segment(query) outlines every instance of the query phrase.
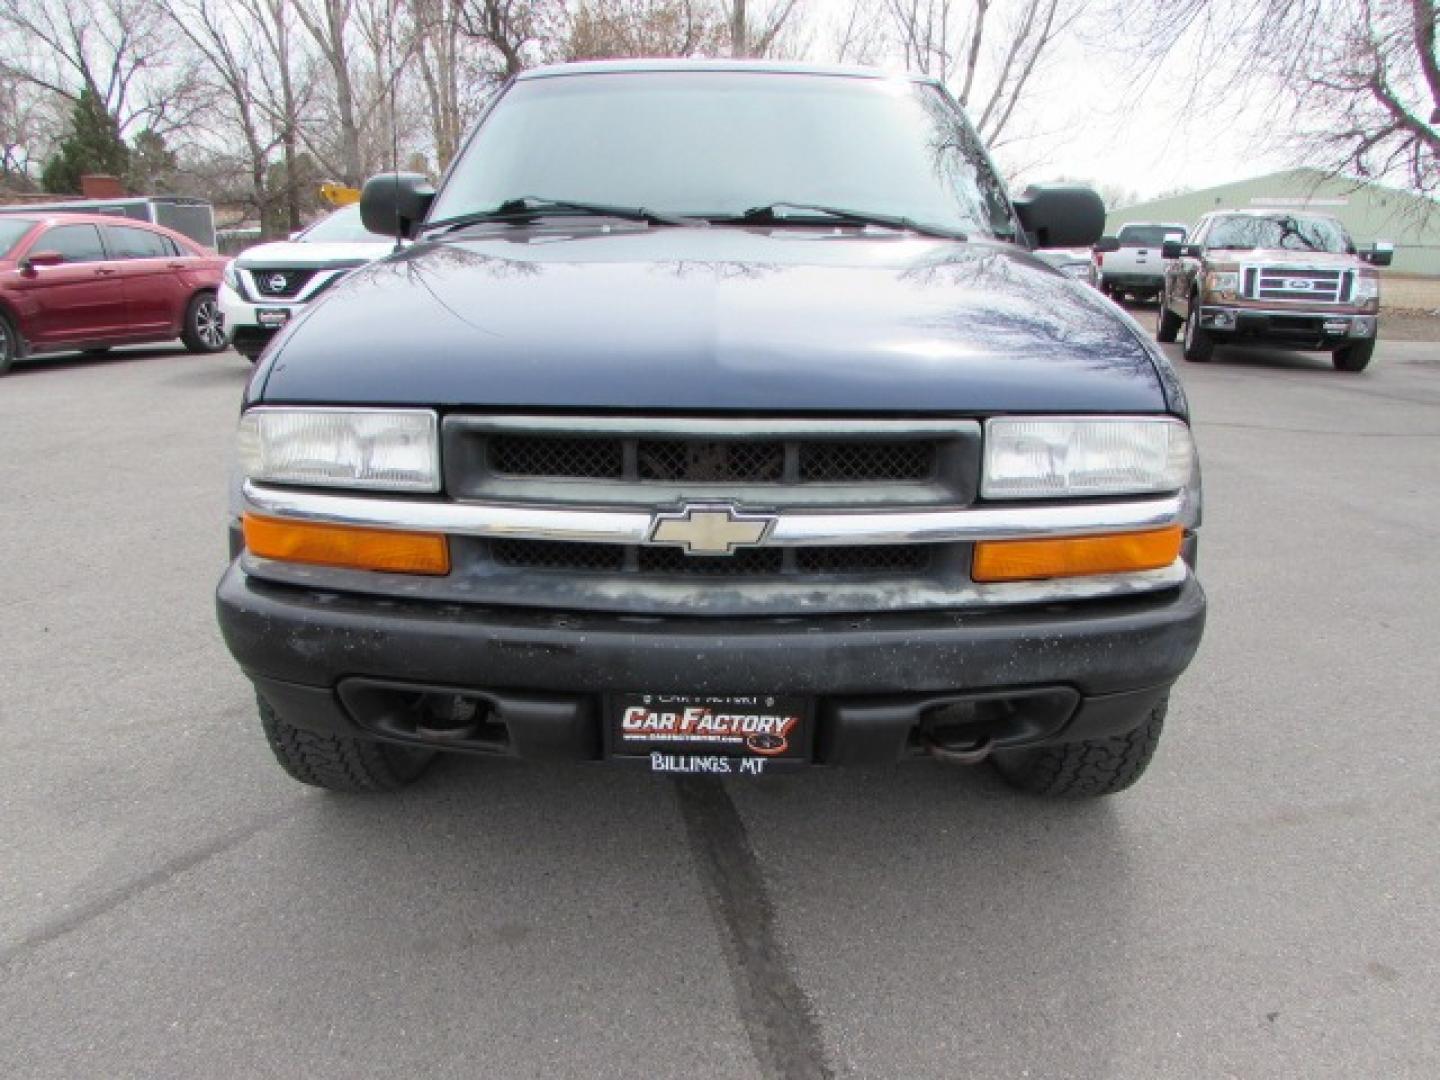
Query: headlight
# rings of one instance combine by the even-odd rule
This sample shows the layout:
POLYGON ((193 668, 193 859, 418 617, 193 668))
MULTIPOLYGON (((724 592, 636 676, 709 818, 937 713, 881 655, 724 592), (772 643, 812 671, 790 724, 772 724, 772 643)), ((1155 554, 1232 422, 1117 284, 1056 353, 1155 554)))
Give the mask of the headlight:
POLYGON ((1239 272, 1225 271, 1211 271, 1206 273, 1204 281, 1204 292, 1208 295, 1223 299, 1235 299, 1239 285, 1239 272))
POLYGON ((242 472, 247 479, 284 484, 348 487, 397 491, 436 492, 440 487, 437 414, 426 410, 322 409, 259 407, 246 412, 240 422, 237 451, 242 472))
POLYGON ((241 287, 236 269, 236 261, 232 259, 226 263, 222 271, 222 279, 224 283, 237 292, 240 292, 241 287))
POLYGON ((994 418, 985 424, 982 496, 993 499, 1077 497, 1156 493, 1179 490, 1189 481, 1195 455, 1188 426, 1172 418, 1016 418, 994 418))
POLYGON ((1378 275, 1362 273, 1355 281, 1353 289, 1353 303, 1362 304, 1377 300, 1379 296, 1380 286, 1378 275))

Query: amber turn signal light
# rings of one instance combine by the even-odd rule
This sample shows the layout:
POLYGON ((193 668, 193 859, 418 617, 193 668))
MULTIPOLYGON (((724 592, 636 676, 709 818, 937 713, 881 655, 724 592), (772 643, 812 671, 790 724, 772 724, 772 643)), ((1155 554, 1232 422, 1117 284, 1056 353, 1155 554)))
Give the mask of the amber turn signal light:
POLYGON ((394 531, 277 519, 244 513, 243 528, 246 547, 256 556, 281 561, 386 572, 434 575, 448 575, 450 568, 447 540, 443 534, 394 531))
POLYGON ((1171 565, 1179 555, 1183 534, 1182 526, 1177 525, 1162 529, 1131 533, 1056 539, 979 542, 975 545, 971 578, 978 582, 1001 582, 1130 572, 1159 569, 1171 565))

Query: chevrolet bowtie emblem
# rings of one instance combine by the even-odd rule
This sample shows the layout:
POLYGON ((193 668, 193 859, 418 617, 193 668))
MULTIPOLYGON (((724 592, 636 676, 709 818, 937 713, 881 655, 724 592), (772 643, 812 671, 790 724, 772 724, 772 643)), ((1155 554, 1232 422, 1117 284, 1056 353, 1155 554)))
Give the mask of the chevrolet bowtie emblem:
POLYGON ((648 543, 680 546, 690 555, 731 555, 737 548, 757 546, 765 539, 776 520, 772 515, 739 513, 731 504, 714 505, 687 505, 678 512, 659 513, 654 516, 648 539, 648 543))

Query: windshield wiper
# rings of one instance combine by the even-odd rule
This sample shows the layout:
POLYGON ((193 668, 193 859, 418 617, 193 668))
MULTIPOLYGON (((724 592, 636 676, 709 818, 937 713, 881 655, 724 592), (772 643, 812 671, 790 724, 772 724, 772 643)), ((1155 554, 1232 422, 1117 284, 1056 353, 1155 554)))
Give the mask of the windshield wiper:
POLYGON ((969 238, 964 232, 940 226, 919 223, 907 217, 814 204, 781 201, 751 208, 741 214, 715 220, 762 224, 791 224, 807 215, 817 214, 855 225, 873 225, 912 232, 926 236, 963 241, 969 238), (781 210, 799 211, 797 215, 782 214, 781 210))
POLYGON ((503 201, 492 209, 472 212, 426 223, 423 230, 451 230, 486 222, 522 220, 555 213, 603 216, 667 226, 694 226, 707 224, 696 219, 667 214, 640 207, 630 207, 581 201, 522 196, 503 201))

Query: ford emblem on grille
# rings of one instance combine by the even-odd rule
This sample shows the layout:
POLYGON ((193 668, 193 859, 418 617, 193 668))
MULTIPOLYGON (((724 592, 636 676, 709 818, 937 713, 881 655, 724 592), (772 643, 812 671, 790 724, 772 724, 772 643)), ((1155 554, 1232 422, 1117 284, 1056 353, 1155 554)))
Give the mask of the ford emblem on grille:
POLYGON ((741 513, 731 504, 687 504, 680 511, 657 513, 653 518, 647 541, 652 544, 679 546, 689 555, 731 555, 739 548, 757 546, 763 542, 777 519, 772 515, 741 513))
POLYGON ((274 293, 279 293, 284 292, 288 284, 288 278, 282 273, 274 273, 267 280, 267 287, 269 292, 274 293))
POLYGON ((1287 279, 1284 283, 1285 289, 1289 291, 1310 291, 1313 287, 1313 283, 1307 279, 1293 279, 1287 279))

